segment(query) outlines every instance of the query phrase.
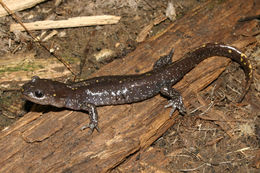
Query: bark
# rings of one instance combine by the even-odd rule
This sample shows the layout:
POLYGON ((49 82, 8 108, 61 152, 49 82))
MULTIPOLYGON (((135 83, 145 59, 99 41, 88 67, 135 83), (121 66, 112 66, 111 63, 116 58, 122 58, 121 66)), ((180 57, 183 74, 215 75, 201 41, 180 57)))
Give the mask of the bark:
MULTIPOLYGON (((0 159, 0 172, 104 172, 109 171, 119 165, 132 156, 150 145, 164 133, 167 129, 173 125, 178 112, 175 112, 172 118, 169 117, 170 110, 163 107, 167 104, 167 100, 159 95, 151 99, 139 103, 115 106, 98 107, 100 133, 95 131, 91 136, 85 131, 81 131, 79 128, 89 122, 87 113, 67 110, 54 110, 47 113, 35 112, 30 112, 10 127, 3 130, 0 134, 0 148, 1 152, 0 159)), ((207 1, 202 5, 191 11, 182 18, 167 28, 165 32, 148 40, 140 45, 136 50, 123 59, 119 59, 109 64, 96 73, 95 76, 117 74, 134 74, 137 70, 141 73, 150 70, 154 62, 161 56, 167 54, 173 46, 175 49, 174 61, 180 58, 187 52, 207 42, 224 42, 242 49, 255 40, 254 37, 249 36, 245 37, 242 35, 248 35, 248 31, 255 27, 257 21, 251 21, 244 23, 237 22, 241 17, 259 14, 260 10, 255 4, 255 0, 230 0, 219 3, 212 1, 207 1)), ((189 105, 190 96, 202 89, 216 79, 225 68, 229 61, 228 59, 220 57, 216 57, 205 60, 201 63, 173 87, 182 93, 186 107, 190 106, 189 105)))

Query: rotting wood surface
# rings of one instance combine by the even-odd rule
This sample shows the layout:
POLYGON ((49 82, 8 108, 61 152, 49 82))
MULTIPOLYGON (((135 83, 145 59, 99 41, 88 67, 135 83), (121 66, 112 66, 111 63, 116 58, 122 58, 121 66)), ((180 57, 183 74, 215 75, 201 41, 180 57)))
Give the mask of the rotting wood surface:
MULTIPOLYGON (((80 128, 90 121, 86 113, 67 110, 44 113, 34 112, 29 113, 11 126, 0 133, 0 172, 103 172, 110 171, 118 165, 124 162, 126 158, 131 160, 131 155, 149 146, 165 132, 168 128, 174 124, 174 119, 179 113, 175 112, 172 118, 169 118, 170 109, 164 109, 164 105, 167 105, 167 100, 159 96, 139 103, 114 106, 98 107, 100 133, 94 132, 91 136, 85 131, 81 131, 80 128)), ((103 68, 94 76, 117 74, 134 74, 137 69, 141 73, 150 70, 154 62, 162 55, 167 54, 173 46, 175 49, 174 61, 178 59, 188 51, 207 42, 221 42, 228 43, 242 49, 250 43, 254 42, 254 38, 249 36, 243 37, 250 30, 255 27, 255 21, 250 21, 246 23, 236 23, 239 18, 246 16, 259 14, 260 10, 254 4, 254 0, 242 1, 244 0, 231 0, 221 3, 217 3, 213 1, 207 1, 170 26, 162 35, 152 38, 139 46, 136 50, 123 59, 116 60, 103 68)), ((174 87, 180 91, 184 98, 185 105, 189 106, 189 95, 202 89, 216 79, 220 73, 224 70, 229 61, 228 59, 216 57, 204 61, 188 74, 177 84, 174 87)))

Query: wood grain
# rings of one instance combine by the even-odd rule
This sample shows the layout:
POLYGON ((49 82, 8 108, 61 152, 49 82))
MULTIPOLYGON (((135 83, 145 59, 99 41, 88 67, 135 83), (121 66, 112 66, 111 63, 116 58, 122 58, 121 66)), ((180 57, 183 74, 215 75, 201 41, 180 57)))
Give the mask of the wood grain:
MULTIPOLYGON (((21 0, 23 1, 19 0, 1 0, 8 8, 14 12, 23 10, 29 8, 30 8, 34 6, 39 3, 46 1, 47 0, 21 0)), ((0 7, 0 17, 7 15, 8 15, 8 13, 1 5, 0 7)))
MULTIPOLYGON (((170 109, 164 109, 164 105, 168 102, 159 95, 151 99, 138 103, 125 105, 98 107, 100 127, 101 132, 90 135, 85 131, 80 131, 80 127, 90 121, 86 113, 66 110, 58 110, 49 112, 44 114, 37 112, 30 112, 10 127, 3 130, 0 134, 0 148, 1 152, 0 159, 0 172, 105 172, 110 171, 138 152, 149 146, 164 133, 167 129, 173 125, 178 112, 175 112, 172 118, 169 117, 170 109)), ((154 37, 140 45, 136 50, 123 59, 119 59, 109 64, 93 75, 95 76, 117 74, 134 74, 137 69, 141 73, 151 69, 154 62, 162 55, 166 54, 173 46, 175 49, 174 61, 179 59, 188 51, 207 42, 224 42, 233 45, 243 49, 246 45, 244 40, 247 40, 241 34, 236 35, 237 30, 246 32, 254 26, 254 21, 249 22, 249 24, 237 23, 236 21, 243 16, 258 14, 260 9, 255 7, 254 0, 228 0, 221 3, 216 3, 216 1, 208 1, 190 12, 185 16, 172 25, 161 35, 154 37)), ((184 98, 185 105, 189 106, 190 95, 202 89, 216 79, 223 70, 230 60, 218 57, 214 57, 206 60, 201 63, 178 83, 173 87, 180 91, 184 98)))
MULTIPOLYGON (((65 28, 78 27, 87 26, 100 25, 113 24, 118 23, 121 17, 117 16, 109 15, 101 15, 99 16, 85 16, 70 18, 66 20, 51 20, 39 21, 28 23, 23 23, 25 27, 29 30, 42 30, 46 29, 65 28)), ((16 30, 22 31, 26 30, 19 24, 11 24, 10 27, 10 31, 12 32, 16 30)))

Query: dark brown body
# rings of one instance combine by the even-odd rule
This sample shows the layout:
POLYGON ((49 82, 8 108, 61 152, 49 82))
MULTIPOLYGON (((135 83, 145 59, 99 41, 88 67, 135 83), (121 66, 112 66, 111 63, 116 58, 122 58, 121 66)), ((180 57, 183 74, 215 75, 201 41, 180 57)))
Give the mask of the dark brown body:
POLYGON ((186 54, 183 58, 176 62, 172 62, 173 51, 168 55, 160 58, 155 64, 153 70, 139 75, 111 76, 104 76, 93 78, 80 82, 69 85, 45 79, 40 79, 39 77, 35 77, 28 83, 23 86, 23 95, 29 100, 40 104, 51 105, 59 107, 65 107, 76 110, 87 110, 91 117, 91 122, 89 126, 92 130, 97 127, 97 117, 96 106, 132 103, 148 99, 160 93, 169 98, 169 105, 173 107, 173 112, 177 107, 181 112, 185 112, 180 94, 171 87, 180 80, 187 73, 203 60, 209 57, 216 56, 222 56, 230 58, 240 64, 245 71, 247 83, 245 88, 245 92, 241 95, 241 101, 250 85, 252 78, 252 67, 246 56, 234 47, 221 44, 215 44, 209 43, 193 51, 186 54))

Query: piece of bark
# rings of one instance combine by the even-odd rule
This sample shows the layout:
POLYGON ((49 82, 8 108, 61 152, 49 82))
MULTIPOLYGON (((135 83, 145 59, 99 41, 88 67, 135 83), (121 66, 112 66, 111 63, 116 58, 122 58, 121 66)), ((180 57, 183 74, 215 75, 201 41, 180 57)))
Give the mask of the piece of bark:
POLYGON ((158 148, 150 147, 145 150, 146 151, 135 153, 137 154, 132 155, 130 159, 122 164, 121 166, 117 167, 118 168, 112 171, 113 172, 138 172, 149 173, 153 172, 164 173, 170 173, 170 171, 166 169, 166 167, 170 162, 170 161, 169 157, 165 156, 164 152, 160 149, 158 148))
MULTIPOLYGON (((54 58, 47 58, 49 59, 41 58, 35 58, 35 53, 21 53, 19 54, 13 54, 7 55, 2 58, 1 57, 0 66, 0 71, 3 71, 0 76, 0 83, 1 89, 6 89, 11 86, 10 85, 11 83, 15 81, 22 84, 22 82, 30 80, 32 76, 36 74, 44 78, 57 78, 61 77, 65 75, 69 75, 71 74, 69 70, 61 63, 56 59, 54 58), (12 79, 12 81, 9 80, 12 79)), ((75 62, 72 67, 75 68, 80 63, 75 60, 75 62)))
POLYGON ((256 154, 253 160, 253 162, 252 166, 259 169, 260 167, 260 150, 259 148, 256 152, 256 154))
MULTIPOLYGON (((13 12, 20 11, 25 9, 30 8, 34 6, 39 3, 46 1, 47 0, 2 0, 2 4, 3 3, 13 12)), ((0 4, 0 17, 2 17, 6 15, 8 15, 8 13, 0 4)))
MULTIPOLYGON (((23 23, 25 27, 29 30, 35 30, 50 29, 63 28, 80 27, 85 26, 100 25, 113 24, 118 23, 121 17, 117 16, 109 15, 102 15, 100 16, 86 16, 70 18, 66 20, 52 20, 38 21, 30 23, 23 23)), ((11 24, 10 27, 10 31, 12 32, 16 30, 24 31, 25 29, 19 24, 11 24)))
MULTIPOLYGON (((159 95, 151 99, 139 103, 113 106, 98 107, 100 133, 94 132, 91 136, 85 131, 80 131, 81 127, 90 121, 86 113, 67 110, 58 110, 44 114, 36 112, 32 112, 26 115, 15 123, 10 127, 3 130, 0 134, 0 148, 1 152, 0 159, 0 172, 103 172, 110 171, 135 153, 149 146, 165 132, 168 128, 174 124, 174 120, 178 113, 176 111, 171 119, 169 116, 170 110, 163 107, 167 104, 167 100, 159 95)), ((255 5, 253 0, 229 0, 219 4, 209 0, 189 13, 166 30, 162 35, 154 37, 140 45, 136 50, 123 59, 119 59, 109 64, 96 73, 95 76, 117 74, 134 74, 137 69, 141 73, 150 70, 154 62, 162 55, 167 54, 173 46, 176 51, 173 59, 176 60, 180 58, 191 49, 201 45, 206 42, 221 42, 232 43, 240 38, 240 40, 246 39, 239 35, 235 35, 237 29, 252 30, 255 21, 247 22, 246 29, 244 24, 235 22, 242 16, 260 14, 260 8, 255 5), (212 8, 212 4, 218 7, 212 8)), ((224 70, 229 60, 225 58, 216 57, 205 60, 189 73, 179 82, 174 87, 182 93, 185 105, 189 106, 190 95, 202 89, 216 79, 220 73, 224 70)), ((243 41, 235 43, 238 48, 244 48, 243 41)))
POLYGON ((137 42, 141 42, 145 41, 146 38, 149 32, 151 32, 151 31, 153 27, 153 26, 157 25, 162 22, 166 20, 167 18, 167 17, 163 15, 160 15, 153 20, 155 21, 150 22, 147 26, 146 25, 138 35, 136 39, 137 42))

